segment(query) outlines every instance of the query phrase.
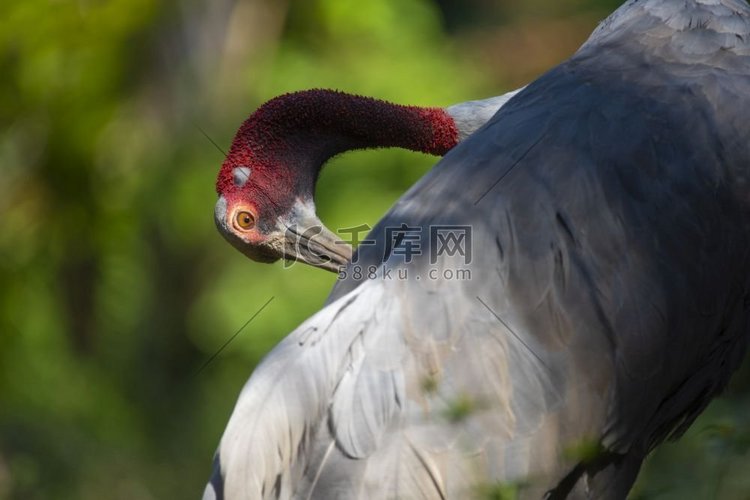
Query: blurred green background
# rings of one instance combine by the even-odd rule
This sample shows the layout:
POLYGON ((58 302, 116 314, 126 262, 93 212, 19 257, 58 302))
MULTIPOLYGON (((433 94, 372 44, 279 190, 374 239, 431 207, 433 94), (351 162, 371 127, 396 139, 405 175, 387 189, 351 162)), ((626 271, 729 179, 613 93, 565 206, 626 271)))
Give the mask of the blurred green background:
MULTIPOLYGON (((214 180, 223 156, 201 133, 201 129, 225 149, 241 121, 262 102, 282 92, 315 87, 328 87, 418 105, 444 105, 498 94, 526 83, 571 54, 600 20, 620 3, 616 0, 210 0, 198 1, 114 0, 5 0, 0 6, 0 499, 117 499, 198 498, 209 473, 211 458, 237 396, 255 364, 281 338, 322 305, 335 276, 300 264, 287 268, 251 263, 223 241, 213 224, 214 180), (270 296, 275 299, 222 353, 199 373, 199 369, 270 296)), ((750 498, 749 370, 744 368, 725 397, 715 403, 679 443, 665 445, 648 462, 632 498, 750 498)), ((431 167, 436 158, 401 151, 347 153, 325 169, 318 191, 319 212, 330 228, 374 223, 405 189, 431 167)))

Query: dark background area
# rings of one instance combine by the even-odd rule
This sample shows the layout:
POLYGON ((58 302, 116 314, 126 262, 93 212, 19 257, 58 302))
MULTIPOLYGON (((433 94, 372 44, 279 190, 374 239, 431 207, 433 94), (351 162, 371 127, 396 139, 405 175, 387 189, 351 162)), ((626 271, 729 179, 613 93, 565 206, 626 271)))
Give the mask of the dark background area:
MULTIPOLYGON (((441 106, 496 95, 525 84, 573 53, 596 25, 620 3, 612 0, 289 0, 199 1, 113 0, 9 0, 0 5, 0 499, 199 498, 210 469, 211 458, 242 385, 265 352, 322 305, 336 276, 304 266, 261 265, 251 262, 225 243, 213 226, 214 180, 223 156, 202 134, 201 129, 226 150, 239 123, 262 102, 282 92, 317 87, 333 88, 409 104, 441 106), (271 297, 275 299, 221 354, 201 370, 207 360, 271 297)), ((748 362, 726 395, 711 406, 680 442, 663 446, 648 462, 632 498, 750 498, 750 399, 748 362)), ((318 191, 318 209, 329 228, 374 224, 390 205, 437 160, 431 156, 391 150, 350 153, 337 158, 324 171, 318 191)))

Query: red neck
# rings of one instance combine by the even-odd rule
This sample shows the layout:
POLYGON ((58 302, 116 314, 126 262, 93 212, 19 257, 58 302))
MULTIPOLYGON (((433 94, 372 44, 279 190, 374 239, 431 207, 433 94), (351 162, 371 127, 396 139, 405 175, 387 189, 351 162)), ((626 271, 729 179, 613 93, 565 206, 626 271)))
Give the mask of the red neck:
POLYGON ((245 121, 236 135, 217 183, 219 193, 232 182, 231 168, 241 165, 274 170, 292 169, 291 175, 304 184, 297 187, 312 189, 320 169, 328 158, 347 150, 368 148, 399 147, 441 156, 458 143, 458 130, 452 118, 443 109, 396 105, 375 99, 328 90, 309 90, 279 96, 267 102, 245 121))

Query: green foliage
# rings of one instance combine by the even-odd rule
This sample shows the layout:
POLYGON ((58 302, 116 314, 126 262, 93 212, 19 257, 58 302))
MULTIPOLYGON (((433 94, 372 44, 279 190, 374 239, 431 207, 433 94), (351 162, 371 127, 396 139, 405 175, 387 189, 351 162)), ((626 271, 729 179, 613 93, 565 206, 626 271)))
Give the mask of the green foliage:
MULTIPOLYGON (((444 105, 470 97, 479 73, 462 64, 441 32, 437 8, 425 0, 344 3, 332 0, 280 2, 156 2, 149 0, 59 1, 4 1, 0 6, 0 165, 0 498, 187 498, 199 495, 210 469, 211 458, 239 390, 260 358, 305 318, 320 308, 336 276, 298 264, 288 268, 252 263, 226 244, 216 232, 212 218, 215 177, 223 156, 198 132, 201 127, 225 149, 242 119, 264 100, 286 91, 315 87, 332 87, 407 103, 444 105), (271 296, 274 300, 200 375, 196 371, 271 296)), ((434 163, 434 158, 396 150, 345 155, 324 171, 319 190, 319 210, 330 227, 374 224, 395 199, 434 163)))
POLYGON ((746 473, 750 464, 750 398, 738 394, 716 400, 679 440, 662 445, 647 461, 632 495, 632 499, 667 500, 688 498, 699 499, 745 500, 750 493, 750 478, 746 473))
POLYGON ((563 449, 563 457, 570 462, 575 464, 580 463, 586 465, 591 464, 601 457, 606 450, 602 445, 599 440, 593 439, 583 439, 569 445, 563 449))
POLYGON ((436 393, 439 386, 439 378, 436 376, 427 376, 423 378, 420 386, 422 391, 427 395, 432 395, 436 393))
POLYGON ((507 482, 505 483, 497 483, 479 486, 474 493, 474 498, 477 500, 516 500, 518 499, 523 487, 523 483, 511 482, 507 482))
POLYGON ((478 402, 467 395, 463 394, 451 401, 449 401, 444 413, 444 417, 450 422, 456 424, 463 421, 476 412, 479 408, 478 402))

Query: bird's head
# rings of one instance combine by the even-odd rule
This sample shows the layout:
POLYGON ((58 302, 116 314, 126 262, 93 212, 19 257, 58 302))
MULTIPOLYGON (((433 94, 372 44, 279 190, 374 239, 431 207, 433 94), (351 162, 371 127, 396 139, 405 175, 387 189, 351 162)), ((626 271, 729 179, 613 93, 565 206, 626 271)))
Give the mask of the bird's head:
POLYGON ((217 182, 218 200, 215 207, 215 221, 221 233, 234 246, 252 260, 269 263, 282 259, 299 261, 334 272, 351 259, 352 249, 323 224, 316 214, 313 198, 316 176, 322 162, 320 147, 310 143, 313 139, 306 131, 289 129, 288 116, 286 123, 277 103, 270 101, 245 121, 236 136, 220 171, 217 182))
POLYGON ((250 161, 235 164, 230 158, 225 163, 220 177, 218 190, 219 198, 215 207, 215 221, 221 233, 234 246, 252 260, 268 263, 283 259, 299 261, 334 272, 350 260, 352 252, 351 247, 342 241, 320 221, 316 215, 311 193, 301 188, 295 180, 277 171, 271 176, 265 165, 259 165, 250 161))
POLYGON ((217 184, 218 201, 215 208, 215 220, 220 231, 229 242, 251 259, 261 262, 272 262, 282 258, 306 263, 334 272, 351 260, 352 249, 323 224, 316 214, 313 195, 318 175, 323 164, 334 155, 352 149, 375 147, 397 146, 440 155, 455 145, 458 134, 452 119, 441 109, 400 106, 373 99, 326 90, 309 90, 283 95, 266 102, 244 122, 238 131, 219 173, 217 184))

